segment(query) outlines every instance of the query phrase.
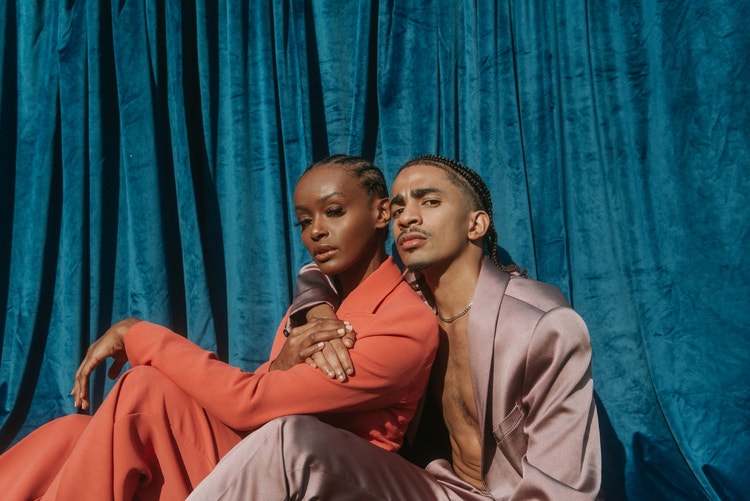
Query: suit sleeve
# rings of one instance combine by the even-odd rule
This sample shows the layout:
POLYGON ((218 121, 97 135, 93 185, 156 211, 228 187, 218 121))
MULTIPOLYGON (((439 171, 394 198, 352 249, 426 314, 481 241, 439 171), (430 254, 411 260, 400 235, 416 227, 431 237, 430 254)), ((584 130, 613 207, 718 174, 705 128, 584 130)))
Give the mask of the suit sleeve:
POLYGON ((267 371, 267 365, 261 366, 257 372, 246 372, 218 360, 216 355, 163 327, 145 322, 134 325, 126 335, 126 350, 132 365, 150 365, 157 368, 196 400, 202 406, 229 426, 239 430, 252 430, 279 416, 293 414, 313 414, 331 412, 352 412, 384 408, 400 401, 412 391, 422 392, 437 345, 436 324, 428 309, 422 305, 418 308, 409 308, 375 316, 370 314, 349 318, 359 334, 357 343, 350 353, 356 372, 345 384, 326 377, 319 371, 301 363, 286 371, 267 371), (424 380, 415 381, 414 374, 425 374, 424 380))
POLYGON ((329 277, 321 272, 315 263, 311 262, 301 268, 297 275, 294 295, 287 323, 287 329, 305 323, 296 321, 299 316, 314 306, 325 303, 337 311, 341 301, 335 288, 329 277))
POLYGON ((593 381, 591 375, 591 347, 587 328, 580 316, 570 308, 565 307, 552 310, 543 316, 537 325, 530 344, 527 362, 525 398, 528 409, 525 431, 528 441, 527 453, 522 462, 522 479, 512 499, 594 499, 599 491, 601 472, 600 445, 598 423, 593 395, 593 381))

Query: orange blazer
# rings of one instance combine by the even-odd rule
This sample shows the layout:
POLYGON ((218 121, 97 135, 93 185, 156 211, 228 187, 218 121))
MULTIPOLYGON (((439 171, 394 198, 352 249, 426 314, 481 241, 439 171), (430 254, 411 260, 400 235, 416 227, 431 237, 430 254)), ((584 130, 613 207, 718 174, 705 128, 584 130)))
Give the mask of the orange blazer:
MULTIPOLYGON (((305 364, 299 364, 286 371, 268 371, 269 361, 253 372, 247 372, 218 360, 217 356, 164 327, 146 322, 135 324, 125 336, 125 347, 131 365, 150 365, 157 368, 228 426, 239 431, 250 432, 276 417, 294 414, 312 414, 333 425, 350 431, 387 450, 398 450, 425 388, 438 343, 437 323, 434 313, 407 284, 391 257, 343 300, 337 315, 351 322, 357 333, 357 340, 350 352, 355 374, 342 383, 305 364)), ((287 321, 288 311, 277 330, 271 356, 272 361, 284 343, 283 329, 287 321)))

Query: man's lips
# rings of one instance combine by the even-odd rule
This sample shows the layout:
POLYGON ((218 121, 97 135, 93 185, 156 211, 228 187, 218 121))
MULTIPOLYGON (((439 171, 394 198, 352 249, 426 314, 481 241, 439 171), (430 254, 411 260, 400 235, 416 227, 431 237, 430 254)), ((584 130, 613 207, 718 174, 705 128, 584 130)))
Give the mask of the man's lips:
POLYGON ((420 246, 426 241, 427 236, 420 232, 416 230, 411 230, 401 234, 398 239, 398 245, 405 250, 410 250, 420 246))

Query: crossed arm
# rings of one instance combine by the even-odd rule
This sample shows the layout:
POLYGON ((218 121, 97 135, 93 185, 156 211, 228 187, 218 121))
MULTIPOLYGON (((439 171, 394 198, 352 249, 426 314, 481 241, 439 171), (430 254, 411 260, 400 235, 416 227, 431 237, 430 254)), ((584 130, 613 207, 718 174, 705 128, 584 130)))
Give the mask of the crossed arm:
MULTIPOLYGON (((345 381, 347 375, 352 375, 354 371, 348 350, 354 346, 356 333, 348 322, 339 320, 330 305, 324 304, 311 308, 307 314, 309 320, 303 325, 292 328, 280 353, 270 364, 269 370, 287 370, 299 363, 305 363, 318 368, 329 377, 335 377, 340 381, 345 381)), ((88 384, 92 371, 108 358, 112 358, 113 362, 108 371, 108 377, 114 380, 118 377, 128 360, 125 344, 125 336, 129 329, 142 320, 135 318, 127 318, 115 324, 90 346, 75 374, 72 392, 75 407, 87 410, 90 406, 88 384)))

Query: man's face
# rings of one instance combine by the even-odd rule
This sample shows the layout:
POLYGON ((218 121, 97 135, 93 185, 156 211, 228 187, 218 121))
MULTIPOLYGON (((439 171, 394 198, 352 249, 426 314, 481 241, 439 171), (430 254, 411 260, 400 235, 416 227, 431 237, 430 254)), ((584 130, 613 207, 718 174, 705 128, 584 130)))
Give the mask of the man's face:
POLYGON ((322 272, 331 275, 339 275, 355 265, 360 266, 362 260, 369 255, 376 244, 377 227, 383 227, 388 223, 378 221, 377 200, 370 202, 366 191, 349 172, 343 168, 322 166, 305 173, 296 186, 294 194, 295 212, 304 245, 322 272))
POLYGON ((469 241, 468 236, 470 219, 468 209, 462 193, 458 187, 453 184, 444 170, 430 165, 414 165, 403 170, 396 176, 392 188, 391 210, 394 240, 402 260, 406 266, 413 270, 426 270, 436 265, 442 268, 446 266, 467 249, 469 241))

